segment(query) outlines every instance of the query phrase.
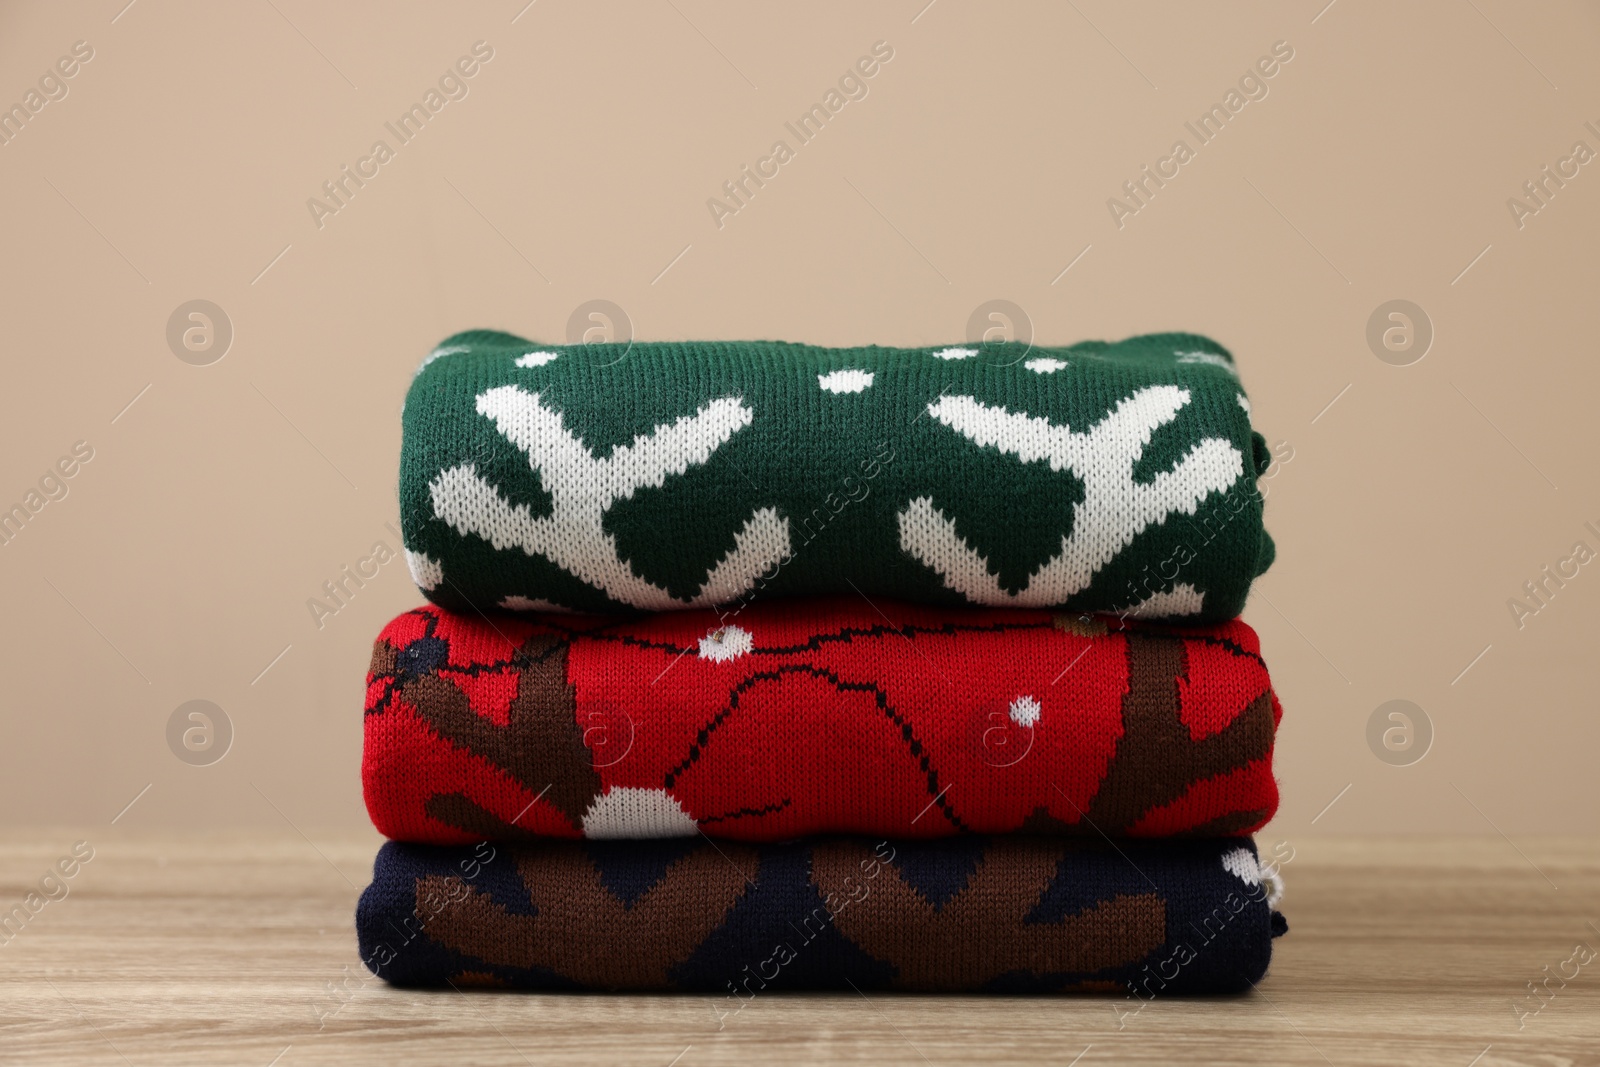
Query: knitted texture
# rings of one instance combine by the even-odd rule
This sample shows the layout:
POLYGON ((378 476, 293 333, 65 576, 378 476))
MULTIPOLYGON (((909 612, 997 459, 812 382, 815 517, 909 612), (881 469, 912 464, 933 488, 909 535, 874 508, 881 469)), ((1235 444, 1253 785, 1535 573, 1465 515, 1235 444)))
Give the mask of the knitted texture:
POLYGON ((697 838, 688 841, 495 843, 450 847, 387 843, 356 913, 361 955, 372 972, 396 984, 501 986, 545 990, 687 990, 723 993, 728 1013, 767 990, 826 989, 1007 992, 1108 991, 1139 995, 1243 991, 1265 974, 1279 920, 1272 912, 1254 846, 1243 838, 1122 845, 1031 837, 953 838, 930 842, 829 838, 755 846, 697 838))
POLYGON ((1272 561, 1256 479, 1270 461, 1228 352, 1205 337, 1173 333, 1055 348, 1019 346, 829 349, 769 341, 550 346, 481 330, 450 337, 423 362, 406 399, 399 489, 403 532, 413 576, 432 601, 451 608, 605 611, 683 609, 785 594, 861 594, 937 604, 1061 608, 1219 621, 1240 613, 1252 579, 1272 561))
POLYGON ((758 603, 731 617, 695 610, 627 619, 579 615, 463 616, 430 606, 403 613, 385 628, 375 645, 367 692, 363 773, 367 806, 377 829, 393 839, 446 844, 531 837, 633 838, 712 835, 760 842, 828 832, 932 838, 964 832, 1158 836, 1251 833, 1275 812, 1278 796, 1270 762, 1279 710, 1254 632, 1240 621, 1187 628, 1013 609, 930 608, 856 599, 758 603))

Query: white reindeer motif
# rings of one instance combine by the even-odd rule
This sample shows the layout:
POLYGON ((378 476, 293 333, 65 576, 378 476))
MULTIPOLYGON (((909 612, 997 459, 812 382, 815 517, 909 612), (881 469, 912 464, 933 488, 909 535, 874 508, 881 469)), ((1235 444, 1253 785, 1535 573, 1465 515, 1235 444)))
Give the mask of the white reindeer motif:
POLYGON ((477 412, 494 420, 499 432, 525 453, 553 501, 550 515, 536 518, 527 504, 513 505, 469 463, 441 471, 429 485, 435 514, 463 535, 476 534, 501 550, 517 546, 530 555, 540 554, 617 601, 646 611, 723 604, 746 594, 763 572, 790 555, 789 524, 771 507, 755 510, 735 537, 735 548, 713 567, 695 596, 685 601, 637 575, 620 556, 615 538, 603 528, 604 514, 619 500, 630 498, 639 487, 661 488, 666 478, 705 463, 718 447, 753 421, 753 412, 738 397, 710 400, 694 414, 658 426, 600 459, 564 425, 561 413, 545 405, 538 395, 510 385, 486 390, 475 399, 477 412))
MULTIPOLYGON (((1192 397, 1187 389, 1164 385, 1144 388, 1121 401, 1113 411, 1086 432, 983 403, 970 396, 946 396, 929 405, 927 413, 981 447, 992 447, 1025 463, 1047 461, 1053 471, 1070 470, 1084 482, 1084 499, 1075 505, 1071 535, 1063 537, 1060 552, 1038 568, 1020 593, 1004 591, 984 556, 967 544, 947 517, 926 496, 912 499, 898 515, 901 548, 940 574, 948 587, 980 605, 1057 606, 1089 585, 1094 575, 1146 528, 1176 512, 1192 515, 1208 493, 1226 491, 1244 472, 1243 454, 1228 441, 1215 437, 1201 440, 1181 461, 1146 484, 1133 481, 1133 469, 1157 428, 1171 422, 1192 397)), ((1193 602, 1192 610, 1199 610, 1198 595, 1186 590, 1193 602)))

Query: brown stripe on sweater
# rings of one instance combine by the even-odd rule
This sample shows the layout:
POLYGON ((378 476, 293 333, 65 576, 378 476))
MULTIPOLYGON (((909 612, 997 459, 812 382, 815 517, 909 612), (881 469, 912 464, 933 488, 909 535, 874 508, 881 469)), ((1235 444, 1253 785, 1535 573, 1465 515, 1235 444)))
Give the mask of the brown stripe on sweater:
POLYGON ((1263 693, 1220 732, 1196 742, 1182 720, 1178 679, 1187 676, 1187 658, 1183 639, 1130 632, 1127 636, 1128 688, 1122 703, 1123 734, 1085 818, 1102 833, 1127 832, 1146 812, 1172 802, 1186 793, 1195 783, 1238 768, 1271 752, 1274 732, 1270 693, 1263 693))
POLYGON ((503 820, 462 793, 449 793, 430 796, 425 802, 424 811, 432 818, 484 840, 506 841, 532 839, 538 837, 535 833, 503 820))
POLYGON ((502 727, 472 709, 467 697, 454 683, 435 673, 407 681, 400 693, 442 738, 495 764, 534 794, 540 794, 580 829, 583 816, 601 786, 576 717, 576 692, 567 679, 567 644, 551 634, 533 634, 519 652, 526 662, 519 675, 517 696, 510 702, 507 726, 502 727))
POLYGON ((627 906, 606 887, 583 845, 563 843, 518 852, 514 860, 536 915, 515 913, 455 876, 428 876, 417 880, 416 899, 444 900, 444 906, 424 920, 425 931, 433 941, 490 965, 549 970, 583 986, 599 989, 668 987, 670 970, 682 962, 723 923, 746 889, 744 870, 756 870, 756 852, 738 845, 703 845, 672 863, 658 882, 627 906))
POLYGON ((972 991, 1002 975, 1018 972, 1034 974, 1089 973, 1138 961, 1166 942, 1165 904, 1158 894, 1118 895, 1052 924, 1023 922, 1054 879, 1067 848, 1052 845, 1035 849, 990 849, 978 863, 964 888, 937 910, 889 864, 881 862, 863 845, 830 841, 813 848, 812 881, 834 910, 833 922, 844 935, 868 953, 896 967, 895 985, 929 991, 972 991))

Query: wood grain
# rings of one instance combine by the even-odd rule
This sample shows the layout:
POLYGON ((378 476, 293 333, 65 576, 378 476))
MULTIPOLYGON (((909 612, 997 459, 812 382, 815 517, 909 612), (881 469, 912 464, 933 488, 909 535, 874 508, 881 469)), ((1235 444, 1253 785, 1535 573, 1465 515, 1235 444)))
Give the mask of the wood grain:
POLYGON ((1312 839, 1294 843, 1284 907, 1292 927, 1257 993, 1228 999, 1155 1000, 1145 1005, 1118 997, 1004 998, 873 994, 768 996, 721 1020, 727 1001, 705 996, 572 996, 398 991, 366 978, 355 953, 351 913, 377 844, 376 838, 128 836, 113 829, 104 833, 66 831, 0 838, 0 908, 9 909, 76 840, 89 839, 97 853, 70 883, 70 895, 45 907, 0 952, 0 1061, 9 1064, 437 1064, 703 1065, 760 1062, 910 1064, 1433 1064, 1457 1066, 1600 1064, 1600 958, 1585 967, 1534 1015, 1525 983, 1555 972, 1580 941, 1600 950, 1600 841, 1473 839, 1312 839))

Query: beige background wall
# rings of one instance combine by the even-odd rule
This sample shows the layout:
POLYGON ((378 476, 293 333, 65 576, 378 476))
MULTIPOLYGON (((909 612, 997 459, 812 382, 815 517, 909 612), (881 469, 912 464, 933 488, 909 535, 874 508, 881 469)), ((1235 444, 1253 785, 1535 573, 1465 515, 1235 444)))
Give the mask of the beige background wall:
POLYGON ((409 5, 112 1, 0 7, 0 103, 18 102, 80 40, 94 55, 0 152, 0 284, 6 384, 0 395, 0 504, 19 502, 81 440, 94 455, 0 552, 1 815, 8 824, 107 823, 138 794, 116 829, 252 826, 359 829, 360 703, 368 643, 384 620, 421 599, 396 561, 318 630, 305 601, 392 532, 399 407, 414 364, 447 332, 487 325, 559 342, 575 307, 600 297, 624 308, 637 336, 930 344, 958 339, 983 301, 1012 300, 1047 344, 1178 328, 1210 333, 1237 352, 1263 433, 1294 451, 1272 482, 1268 517, 1281 557, 1249 603, 1286 709, 1278 762, 1286 800, 1271 834, 1436 831, 1521 834, 1600 831, 1595 798, 1600 565, 1586 566, 1519 630, 1506 602, 1581 539, 1600 550, 1595 407, 1600 164, 1587 165, 1519 228, 1506 201, 1581 140, 1599 152, 1598 9, 1580 2, 1111 4, 839 3, 782 9, 700 1, 409 5), (877 40, 894 54, 855 100, 719 230, 705 202, 755 160, 877 40), (1120 229, 1106 202, 1170 145, 1279 40, 1294 59, 1120 229), (371 144, 478 40, 494 58, 336 214, 314 221, 306 202, 371 144), (174 708, 199 697, 223 707, 236 733, 225 759, 199 768, 176 759, 164 734, 174 708), (1380 362, 1365 340, 1369 315, 1392 298, 1420 304, 1436 333, 1425 358, 1407 367, 1380 362), (220 305, 235 333, 224 359, 203 367, 179 361, 166 341, 168 316, 194 298, 220 305), (1426 759, 1393 767, 1368 748, 1368 717, 1397 697, 1422 707, 1435 733, 1426 759))

